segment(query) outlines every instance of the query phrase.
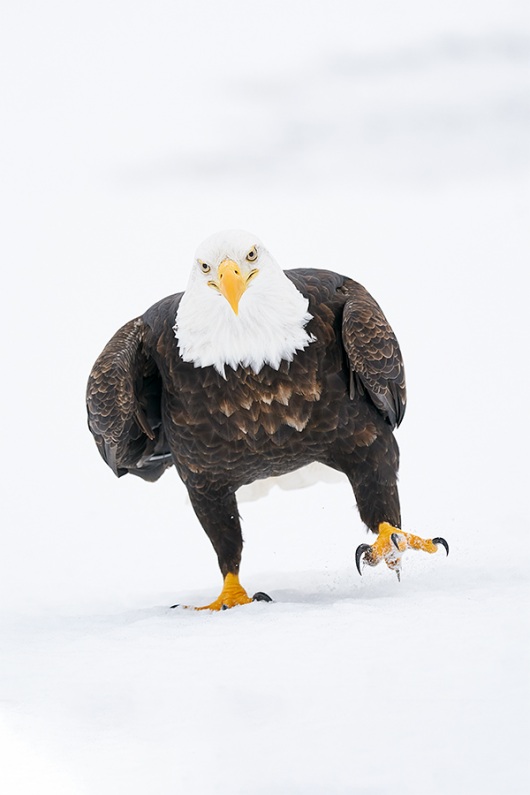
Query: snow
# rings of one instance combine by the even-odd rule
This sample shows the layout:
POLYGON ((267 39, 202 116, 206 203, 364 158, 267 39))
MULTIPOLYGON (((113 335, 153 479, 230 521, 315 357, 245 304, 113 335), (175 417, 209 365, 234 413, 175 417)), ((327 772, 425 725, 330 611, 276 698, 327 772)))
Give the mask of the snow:
POLYGON ((180 3, 33 3, 28 0, 4 8, 0 47, 3 116, 0 146, 3 287, 2 553, 0 557, 0 791, 12 795, 137 793, 347 795, 518 795, 529 791, 530 636, 529 631, 527 283, 530 168, 530 21, 526 2, 356 2, 180 3), (402 455, 400 484, 405 530, 448 539, 451 555, 406 554, 401 583, 383 566, 356 574, 353 551, 366 537, 348 484, 335 473, 316 467, 246 488, 239 496, 246 540, 241 580, 249 592, 266 591, 276 600, 214 614, 169 609, 169 604, 205 604, 218 594, 221 583, 214 556, 173 470, 155 485, 113 476, 100 459, 85 424, 84 389, 93 360, 119 325, 186 284, 193 253, 202 239, 223 227, 255 231, 283 267, 327 267, 350 274, 374 293, 392 323, 404 351, 409 392, 408 413, 397 435, 402 455))

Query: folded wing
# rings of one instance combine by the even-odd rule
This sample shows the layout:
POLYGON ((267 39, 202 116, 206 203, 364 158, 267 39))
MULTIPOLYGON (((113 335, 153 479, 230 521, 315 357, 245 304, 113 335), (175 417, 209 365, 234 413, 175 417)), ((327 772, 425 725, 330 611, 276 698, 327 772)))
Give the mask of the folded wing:
POLYGON ((161 419, 161 378, 155 363, 145 348, 146 327, 142 318, 136 318, 119 329, 106 346, 96 361, 89 377, 86 395, 89 426, 102 457, 118 477, 129 472, 149 481, 157 480, 173 462, 164 436, 161 419))
POLYGON ((368 395, 393 428, 401 423, 405 412, 406 402, 406 390, 403 360, 396 336, 378 304, 366 290, 358 283, 348 280, 347 292, 348 297, 344 307, 342 330, 343 341, 350 365, 350 395, 352 399, 357 392, 368 395))

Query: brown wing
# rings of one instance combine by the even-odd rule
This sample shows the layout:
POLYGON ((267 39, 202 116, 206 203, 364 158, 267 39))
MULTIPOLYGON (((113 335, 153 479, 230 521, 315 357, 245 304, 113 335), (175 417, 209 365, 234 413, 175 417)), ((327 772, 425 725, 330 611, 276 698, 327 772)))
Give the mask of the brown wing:
POLYGON ((126 324, 114 335, 96 361, 89 377, 87 388, 88 423, 102 457, 118 477, 129 472, 150 480, 156 480, 172 462, 162 429, 160 404, 161 396, 161 379, 157 367, 146 349, 145 342, 147 327, 142 318, 136 318, 126 324))
POLYGON ((367 392, 377 408, 381 411, 392 427, 399 426, 404 416, 406 404, 406 390, 403 360, 396 336, 378 304, 360 284, 349 279, 345 281, 344 288, 348 297, 344 306, 342 329, 343 341, 350 365, 350 394, 353 399, 356 392, 362 393, 367 392))

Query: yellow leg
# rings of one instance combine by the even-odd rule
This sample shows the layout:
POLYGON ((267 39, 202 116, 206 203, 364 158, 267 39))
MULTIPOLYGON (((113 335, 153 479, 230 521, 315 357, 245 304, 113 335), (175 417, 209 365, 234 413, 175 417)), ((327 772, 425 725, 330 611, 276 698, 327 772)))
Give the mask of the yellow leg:
POLYGON ((205 606, 194 608, 197 610, 212 610, 216 611, 250 603, 253 601, 248 595, 244 588, 240 584, 238 574, 228 573, 224 579, 223 588, 218 598, 211 603, 205 606))
POLYGON ((361 572, 360 560, 373 567, 384 559, 388 567, 395 571, 399 580, 400 576, 402 554, 407 548, 433 553, 437 551, 439 545, 443 545, 448 555, 449 549, 448 545, 444 538, 425 539, 403 531, 386 522, 381 522, 377 538, 372 545, 363 544, 358 547, 356 553, 356 563, 360 574, 361 572))

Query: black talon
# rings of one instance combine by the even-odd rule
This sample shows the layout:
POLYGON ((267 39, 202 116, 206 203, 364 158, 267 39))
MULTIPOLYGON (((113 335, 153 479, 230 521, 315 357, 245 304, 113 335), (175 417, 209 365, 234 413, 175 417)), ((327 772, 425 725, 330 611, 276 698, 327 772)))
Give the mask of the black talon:
POLYGON ((172 609, 176 608, 180 606, 180 604, 175 604, 170 606, 170 609, 172 609))
POLYGON ((253 595, 252 600, 252 601, 263 602, 271 602, 273 601, 271 597, 267 594, 263 592, 258 592, 253 595))
POLYGON ((444 538, 440 537, 432 538, 432 542, 437 545, 440 544, 444 547, 446 551, 446 555, 448 556, 449 552, 449 547, 448 543, 444 538))
POLYGON ((399 537, 397 533, 392 533, 390 537, 392 542, 398 551, 402 551, 400 550, 399 541, 399 537))
POLYGON ((359 573, 362 577, 361 560, 362 556, 365 552, 371 548, 369 544, 360 544, 356 550, 355 556, 356 566, 359 573))

